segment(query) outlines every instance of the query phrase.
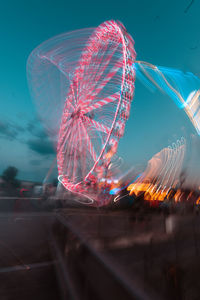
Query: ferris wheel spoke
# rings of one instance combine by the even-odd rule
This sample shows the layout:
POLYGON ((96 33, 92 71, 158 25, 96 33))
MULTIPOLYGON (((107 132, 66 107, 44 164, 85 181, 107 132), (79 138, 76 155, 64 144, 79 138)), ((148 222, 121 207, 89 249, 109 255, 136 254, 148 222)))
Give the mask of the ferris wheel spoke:
MULTIPOLYGON (((89 95, 88 95, 90 99, 89 101, 91 104, 91 100, 92 102, 96 96, 97 98, 97 96, 113 77, 114 75, 114 71, 113 73, 109 73, 105 78, 102 82, 101 80, 101 84, 96 87, 93 92, 89 95)), ((116 75, 117 70, 115 73, 116 75)))
MULTIPOLYGON (((113 52, 109 55, 107 56, 107 60, 106 58, 104 65, 102 62, 102 61, 97 64, 99 64, 99 68, 101 68, 101 70, 98 70, 97 74, 99 75, 95 77, 95 80, 96 82, 100 80, 103 74, 110 62, 118 47, 118 45, 116 45, 116 46, 113 50, 113 52)), ((104 55, 102 55, 102 60, 104 57, 104 55)))
POLYGON ((80 76, 79 72, 80 73, 77 69, 74 74, 75 78, 74 76, 74 81, 76 89, 76 93, 77 97, 76 99, 78 99, 79 95, 79 88, 80 76))
POLYGON ((102 90, 116 74, 119 71, 120 67, 118 61, 115 66, 110 71, 101 82, 101 83, 96 85, 96 86, 92 91, 91 93, 88 93, 87 98, 89 98, 89 100, 87 101, 85 101, 85 94, 83 98, 82 96, 82 101, 80 101, 80 105, 86 106, 90 105, 90 104, 94 99, 102 90))
MULTIPOLYGON (((82 152, 81 154, 80 143, 81 139, 80 141, 81 136, 79 130, 79 126, 80 128, 79 122, 77 121, 75 129, 76 133, 76 139, 75 137, 76 145, 74 153, 73 171, 73 180, 75 180, 75 179, 76 174, 78 174, 78 169, 82 155, 84 154, 82 152)), ((82 173, 82 168, 81 171, 82 173)), ((82 175, 83 177, 83 174, 82 175)))
MULTIPOLYGON (((103 65, 103 59, 105 59, 105 56, 103 55, 96 55, 100 53, 99 52, 95 52, 96 58, 94 61, 96 63, 103 65)), ((107 44, 103 44, 101 47, 103 48, 101 48, 101 52, 106 53, 106 51, 109 51, 110 45, 109 43, 105 43, 107 44)))
POLYGON ((69 116, 72 114, 66 114, 68 115, 63 115, 62 123, 63 125, 62 126, 62 130, 67 129, 68 129, 71 122, 72 122, 72 118, 69 119, 69 116))
POLYGON ((72 112, 75 108, 71 102, 71 100, 70 102, 67 98, 65 102, 66 102, 66 104, 64 110, 64 115, 69 114, 71 114, 69 112, 71 108, 72 112))
MULTIPOLYGON (((67 126, 62 126, 61 131, 63 134, 64 135, 60 136, 58 145, 57 149, 58 147, 58 151, 61 151, 65 144, 66 144, 66 140, 67 140, 69 136, 71 131, 69 126, 67 129, 67 131, 65 131, 66 127, 67 126)), ((72 119, 70 119, 68 123, 68 125, 71 123, 72 119)))
MULTIPOLYGON (((60 151, 61 151, 63 158, 64 156, 66 161, 67 160, 70 164, 70 147, 69 143, 65 143, 60 151)), ((72 135, 70 131, 69 141, 70 140, 72 139, 72 135)), ((66 167, 64 163, 64 167, 67 168, 67 165, 66 167)))
POLYGON ((71 134, 69 140, 67 144, 68 146, 66 150, 65 156, 67 157, 69 163, 67 167, 67 174, 71 173, 69 172, 73 173, 73 168, 74 156, 77 148, 77 144, 74 148, 74 142, 76 138, 77 134, 77 128, 76 123, 74 123, 71 130, 71 134))
POLYGON ((67 112, 64 112, 62 117, 62 121, 64 125, 62 126, 67 126, 69 121, 71 120, 70 115, 71 117, 71 113, 70 113, 66 111, 67 112))
POLYGON ((82 141, 82 137, 83 135, 81 133, 81 126, 79 122, 78 127, 79 142, 80 152, 81 150, 80 162, 81 166, 82 180, 84 179, 86 172, 86 150, 84 146, 83 148, 82 141))
POLYGON ((73 136, 73 123, 72 125, 69 129, 68 127, 68 130, 65 136, 64 137, 64 138, 61 145, 60 146, 60 150, 58 150, 63 152, 61 153, 66 153, 68 150, 69 152, 70 142, 72 140, 73 136), (67 149, 62 149, 65 148, 67 149))
POLYGON ((101 125, 98 121, 94 121, 96 120, 90 118, 85 115, 83 116, 83 120, 87 122, 89 125, 94 126, 96 130, 103 132, 107 134, 109 134, 110 130, 111 129, 106 126, 102 124, 101 125))
POLYGON ((88 147, 88 149, 94 161, 94 163, 97 159, 97 155, 95 151, 90 138, 85 127, 83 123, 81 122, 82 127, 84 132, 84 136, 85 135, 88 147))
POLYGON ((81 174, 83 178, 83 169, 84 167, 83 160, 84 162, 83 158, 83 154, 84 156, 82 149, 81 140, 80 127, 80 123, 78 123, 77 134, 78 132, 78 146, 81 152, 79 164, 83 165, 81 167, 81 174))
POLYGON ((105 99, 97 101, 97 102, 92 105, 91 105, 88 107, 87 107, 83 110, 85 114, 92 111, 93 110, 97 109, 103 106, 113 102, 119 99, 120 94, 121 93, 117 92, 112 95, 109 95, 111 96, 105 98, 105 99))
MULTIPOLYGON (((96 54, 93 54, 90 58, 93 62, 93 65, 96 66, 97 66, 96 74, 99 74, 99 77, 101 74, 99 72, 99 70, 100 66, 106 68, 108 64, 109 63, 112 56, 107 56, 107 58, 105 61, 105 56, 102 54, 106 52, 108 48, 108 44, 105 44, 104 46, 103 53, 100 54, 102 55, 96 55, 100 53, 98 52, 92 52, 96 54), (104 58, 105 62, 103 64, 103 60, 104 58), (95 55, 95 60, 94 58, 95 55)), ((94 76, 93 72, 91 75, 91 72, 90 65, 86 64, 84 64, 84 69, 85 73, 84 74, 85 76, 89 75, 89 77, 94 76)), ((86 58, 86 62, 88 59, 88 58, 86 58)))
MULTIPOLYGON (((90 78, 94 80, 95 83, 94 83, 92 88, 89 89, 92 91, 95 89, 96 83, 97 82, 99 82, 103 74, 110 62, 118 46, 119 45, 117 45, 114 50, 107 58, 103 65, 102 60, 104 59, 104 55, 100 55, 102 56, 102 59, 97 62, 97 63, 99 67, 97 71, 96 69, 96 75, 92 73, 90 69, 88 73, 89 75, 89 79, 88 76, 84 76, 85 79, 82 84, 80 88, 82 90, 84 86, 84 85, 91 86, 91 82, 90 78), (87 81, 86 80, 87 77, 87 81), (85 83, 87 82, 87 84, 85 83)), ((111 73, 116 71, 118 71, 121 66, 121 62, 119 65, 119 59, 113 67, 109 74, 105 75, 107 76, 111 73), (117 67, 117 70, 116 69, 117 67)), ((85 98, 86 95, 81 95, 84 97, 81 97, 85 100, 86 96, 85 98)), ((84 90, 86 90, 87 94, 88 92, 88 88, 84 90)), ((111 79, 110 77, 108 81, 111 79)), ((97 94, 96 92, 94 96, 97 94)), ((105 82, 104 86, 106 84, 105 82)), ((88 94, 91 95, 91 93, 88 94)))
POLYGON ((71 169, 72 174, 72 178, 73 182, 75 179, 75 175, 77 168, 77 157, 78 143, 77 134, 78 136, 77 127, 78 123, 74 123, 77 125, 74 126, 74 130, 75 132, 73 134, 73 138, 70 144, 75 146, 70 148, 72 149, 71 150, 70 155, 72 158, 72 171, 71 169))
POLYGON ((100 93, 103 88, 104 88, 106 84, 108 84, 111 79, 115 76, 118 71, 119 71, 120 67, 118 64, 118 62, 115 67, 111 68, 113 69, 111 70, 110 71, 104 78, 100 83, 101 84, 98 84, 94 92, 93 94, 92 92, 92 97, 94 97, 100 93))
POLYGON ((74 121, 71 133, 72 133, 71 136, 71 138, 68 143, 69 143, 71 149, 70 154, 71 155, 72 155, 74 150, 77 146, 77 130, 78 122, 76 121, 74 121))
MULTIPOLYGON (((74 87, 75 83, 74 80, 70 85, 69 91, 71 88, 71 90, 73 97, 75 106, 77 103, 77 96, 75 94, 75 85, 74 87)), ((70 103, 71 105, 71 102, 70 103)))
MULTIPOLYGON (((71 107, 73 111, 75 107, 74 106, 72 103, 73 97, 74 99, 74 94, 72 93, 73 94, 69 94, 71 95, 65 98, 65 102, 64 113, 69 111, 70 106, 71 107)), ((72 83, 70 83, 69 90, 70 91, 72 91, 72 83)))
POLYGON ((72 179, 74 182, 75 178, 75 177, 77 169, 77 159, 78 161, 77 148, 79 147, 75 147, 74 151, 73 152, 73 159, 74 157, 73 162, 73 166, 72 179))

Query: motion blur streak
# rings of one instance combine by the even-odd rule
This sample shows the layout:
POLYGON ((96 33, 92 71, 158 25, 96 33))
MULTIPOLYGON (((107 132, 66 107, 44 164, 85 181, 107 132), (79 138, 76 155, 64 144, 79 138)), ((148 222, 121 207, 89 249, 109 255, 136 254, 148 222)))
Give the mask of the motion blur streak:
POLYGON ((121 191, 126 188, 131 184, 137 180, 143 175, 141 174, 139 174, 132 182, 124 186, 120 187, 116 187, 110 190, 109 194, 111 195, 115 195, 121 191))
POLYGON ((177 140, 177 142, 172 144, 172 147, 165 148, 155 155, 153 157, 148 163, 147 167, 143 174, 142 179, 140 176, 135 183, 130 184, 127 189, 130 193, 130 195, 135 195, 136 197, 143 193, 144 193, 144 200, 154 200, 163 201, 167 196, 171 189, 175 189, 177 187, 182 169, 182 166, 184 158, 186 144, 185 143, 185 139, 181 137, 181 140, 177 140))
POLYGON ((176 104, 180 109, 184 109, 190 119, 198 134, 200 135, 200 79, 190 72, 185 73, 179 70, 163 67, 158 67, 147 62, 137 61, 134 66, 136 72, 136 76, 148 87, 153 90, 159 89, 167 94, 174 100, 176 104))

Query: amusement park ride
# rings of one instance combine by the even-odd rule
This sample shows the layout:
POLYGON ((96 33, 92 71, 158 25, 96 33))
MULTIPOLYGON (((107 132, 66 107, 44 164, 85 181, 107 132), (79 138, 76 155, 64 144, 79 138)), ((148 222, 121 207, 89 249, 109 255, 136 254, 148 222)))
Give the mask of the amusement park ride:
MULTIPOLYGON (((200 112, 199 108, 200 80, 191 73, 184 73, 178 70, 155 66, 146 62, 136 61, 136 53, 134 49, 134 41, 121 22, 111 20, 103 23, 96 28, 87 28, 65 33, 54 37, 39 46, 30 54, 27 65, 27 71, 30 90, 38 108, 38 114, 55 145, 57 152, 58 180, 66 189, 85 198, 85 204, 96 206, 104 206, 110 203, 111 197, 110 193, 97 193, 95 188, 103 178, 108 177, 112 178, 110 167, 117 151, 119 140, 124 134, 126 121, 129 117, 131 102, 133 98, 135 86, 134 84, 136 76, 145 84, 155 89, 161 89, 173 99, 179 108, 184 109, 199 134, 200 130, 200 112)), ((159 190, 172 187, 169 183, 166 187, 160 179, 159 190)))

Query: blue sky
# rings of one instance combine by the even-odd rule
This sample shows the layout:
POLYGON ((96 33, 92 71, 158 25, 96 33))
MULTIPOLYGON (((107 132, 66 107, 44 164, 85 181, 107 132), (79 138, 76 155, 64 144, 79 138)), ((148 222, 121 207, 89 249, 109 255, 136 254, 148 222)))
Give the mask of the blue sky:
MULTIPOLYGON (((64 32, 86 27, 94 27, 106 20, 117 19, 123 22, 129 32, 133 36, 138 59, 158 65, 176 68, 185 71, 190 71, 200 77, 200 1, 195 0, 189 8, 190 0, 132 0, 128 1, 110 0, 103 0, 99 2, 91 1, 31 0, 27 1, 15 0, 2 2, 0 12, 0 36, 1 40, 0 55, 0 173, 9 165, 16 166, 19 170, 19 178, 31 180, 42 180, 55 157, 54 151, 37 118, 36 112, 29 93, 26 76, 26 61, 31 51, 41 43, 51 37, 64 32)), ((178 109, 172 100, 158 92, 150 93, 140 82, 136 81, 135 97, 132 103, 130 118, 127 123, 125 135, 121 140, 119 146, 119 154, 131 165, 143 164, 156 153, 183 135, 187 138, 195 132, 189 120, 182 110, 178 109)))

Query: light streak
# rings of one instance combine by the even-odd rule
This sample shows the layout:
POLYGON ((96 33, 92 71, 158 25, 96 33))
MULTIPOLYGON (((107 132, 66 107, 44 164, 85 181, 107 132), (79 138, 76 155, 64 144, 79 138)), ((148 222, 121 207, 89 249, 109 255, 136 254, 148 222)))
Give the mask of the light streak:
POLYGON ((133 66, 136 71, 136 76, 147 86, 155 89, 159 89, 169 95, 180 109, 184 109, 189 118, 197 132, 200 136, 200 79, 196 76, 190 72, 185 73, 180 70, 152 65, 152 64, 140 61, 136 61, 133 66))
POLYGON ((130 183, 128 183, 128 184, 124 186, 119 188, 115 188, 111 190, 110 190, 109 194, 111 195, 115 195, 126 188, 131 184, 135 182, 137 180, 142 176, 142 174, 138 174, 140 175, 137 175, 135 179, 130 183))
POLYGON ((140 193, 144 193, 144 200, 150 200, 148 201, 154 200, 163 201, 172 187, 175 188, 176 185, 181 173, 181 169, 183 162, 185 151, 185 141, 182 137, 180 142, 178 139, 177 142, 172 144, 172 147, 165 148, 158 153, 149 161, 146 169, 143 173, 141 177, 137 182, 133 183, 128 186, 127 190, 130 191, 130 195, 134 195, 137 197, 140 193))

